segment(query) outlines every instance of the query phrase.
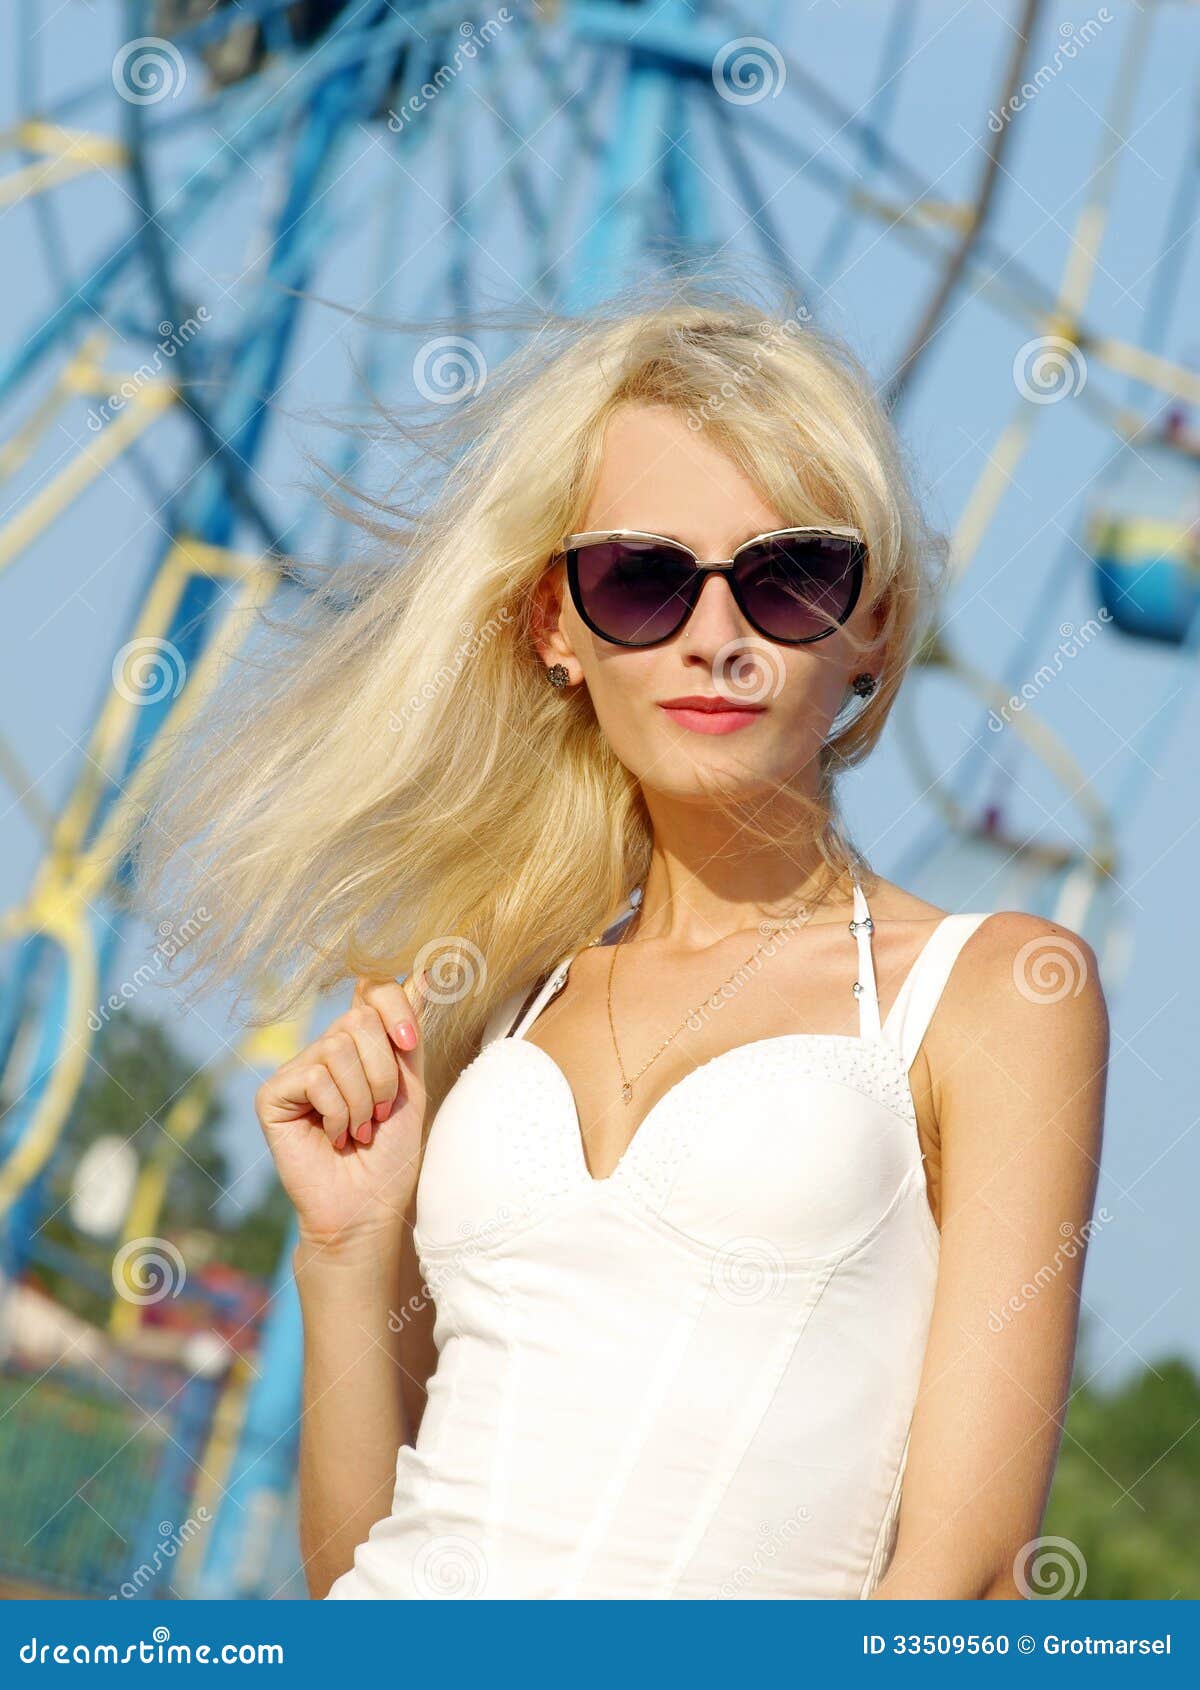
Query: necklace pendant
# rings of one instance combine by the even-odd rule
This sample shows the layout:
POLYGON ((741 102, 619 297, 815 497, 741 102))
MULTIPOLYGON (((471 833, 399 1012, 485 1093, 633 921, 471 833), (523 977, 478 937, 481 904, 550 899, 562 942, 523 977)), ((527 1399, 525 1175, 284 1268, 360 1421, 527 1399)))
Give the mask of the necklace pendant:
POLYGON ((622 1087, 622 1101, 627 1104, 632 1100, 632 1085, 626 1082, 622 1087))

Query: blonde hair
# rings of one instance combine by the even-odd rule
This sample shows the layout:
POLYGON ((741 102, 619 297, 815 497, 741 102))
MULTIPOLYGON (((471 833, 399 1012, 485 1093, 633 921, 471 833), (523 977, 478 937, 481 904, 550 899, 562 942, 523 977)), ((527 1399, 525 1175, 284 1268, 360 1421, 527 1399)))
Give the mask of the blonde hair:
POLYGON ((628 402, 670 405, 730 456, 789 524, 830 521, 860 528, 869 551, 863 598, 884 613, 885 656, 870 705, 842 711, 820 753, 818 805, 796 793, 796 826, 741 811, 752 833, 813 840, 836 874, 851 856, 837 817, 834 777, 874 747, 933 606, 945 546, 921 518, 892 429, 865 371, 845 344, 815 328, 791 298, 769 313, 739 293, 673 277, 657 297, 644 284, 579 318, 549 316, 474 392, 417 427, 384 410, 384 431, 424 447, 440 481, 423 509, 359 495, 385 522, 329 501, 379 542, 376 555, 343 565, 319 582, 258 672, 227 678, 212 706, 163 751, 159 795, 135 846, 141 897, 154 914, 202 901, 209 919, 187 948, 181 976, 242 983, 254 993, 253 1023, 292 1013, 309 996, 358 975, 397 976, 423 965, 438 984, 423 1021, 430 1102, 435 1108, 499 1003, 610 922, 649 866, 653 834, 637 780, 618 760, 599 726, 586 689, 553 689, 531 640, 531 593, 567 533, 582 526, 610 414, 628 402), (444 965, 461 969, 461 990, 444 990, 444 965))

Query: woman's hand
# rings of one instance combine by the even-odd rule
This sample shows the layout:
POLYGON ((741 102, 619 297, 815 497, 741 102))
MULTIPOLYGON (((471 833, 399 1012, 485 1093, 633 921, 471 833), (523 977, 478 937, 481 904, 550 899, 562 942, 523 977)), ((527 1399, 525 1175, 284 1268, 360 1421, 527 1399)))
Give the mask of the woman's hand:
POLYGON ((381 1238, 399 1244, 404 1214, 416 1188, 426 1101, 423 1050, 414 1002, 421 1004, 419 981, 412 1000, 398 981, 357 980, 350 1008, 320 1037, 275 1072, 256 1092, 255 1109, 281 1180, 297 1212, 301 1242, 333 1248, 381 1238))

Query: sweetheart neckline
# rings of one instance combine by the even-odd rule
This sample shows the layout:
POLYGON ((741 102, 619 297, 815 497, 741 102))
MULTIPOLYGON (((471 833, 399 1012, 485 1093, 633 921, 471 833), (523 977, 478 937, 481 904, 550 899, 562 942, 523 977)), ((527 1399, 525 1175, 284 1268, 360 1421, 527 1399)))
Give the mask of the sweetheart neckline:
POLYGON ((849 1044, 888 1051, 901 1069, 915 1118, 915 1107, 902 1054, 891 1042, 880 1035, 845 1034, 817 1032, 771 1035, 743 1042, 716 1053, 680 1077, 648 1109, 609 1174, 597 1178, 588 1167, 581 1120, 575 1095, 564 1071, 550 1053, 523 1035, 499 1037, 485 1046, 485 1050, 505 1045, 522 1045, 538 1054, 549 1066, 566 1098, 570 1114, 571 1137, 574 1142, 573 1159, 577 1173, 587 1185, 604 1188, 618 1181, 652 1118, 683 1086, 717 1063, 741 1053, 768 1045, 817 1041, 849 1044))

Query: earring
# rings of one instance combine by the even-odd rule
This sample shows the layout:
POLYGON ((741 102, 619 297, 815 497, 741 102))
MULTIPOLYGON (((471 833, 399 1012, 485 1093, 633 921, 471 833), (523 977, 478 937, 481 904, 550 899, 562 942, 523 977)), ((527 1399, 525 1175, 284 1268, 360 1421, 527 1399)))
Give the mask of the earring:
POLYGON ((877 684, 874 676, 867 671, 854 677, 852 685, 856 694, 865 699, 873 693, 877 684))
POLYGON ((549 682, 557 688, 563 688, 568 685, 570 677, 567 669, 562 663, 556 663, 548 668, 547 674, 549 682))

